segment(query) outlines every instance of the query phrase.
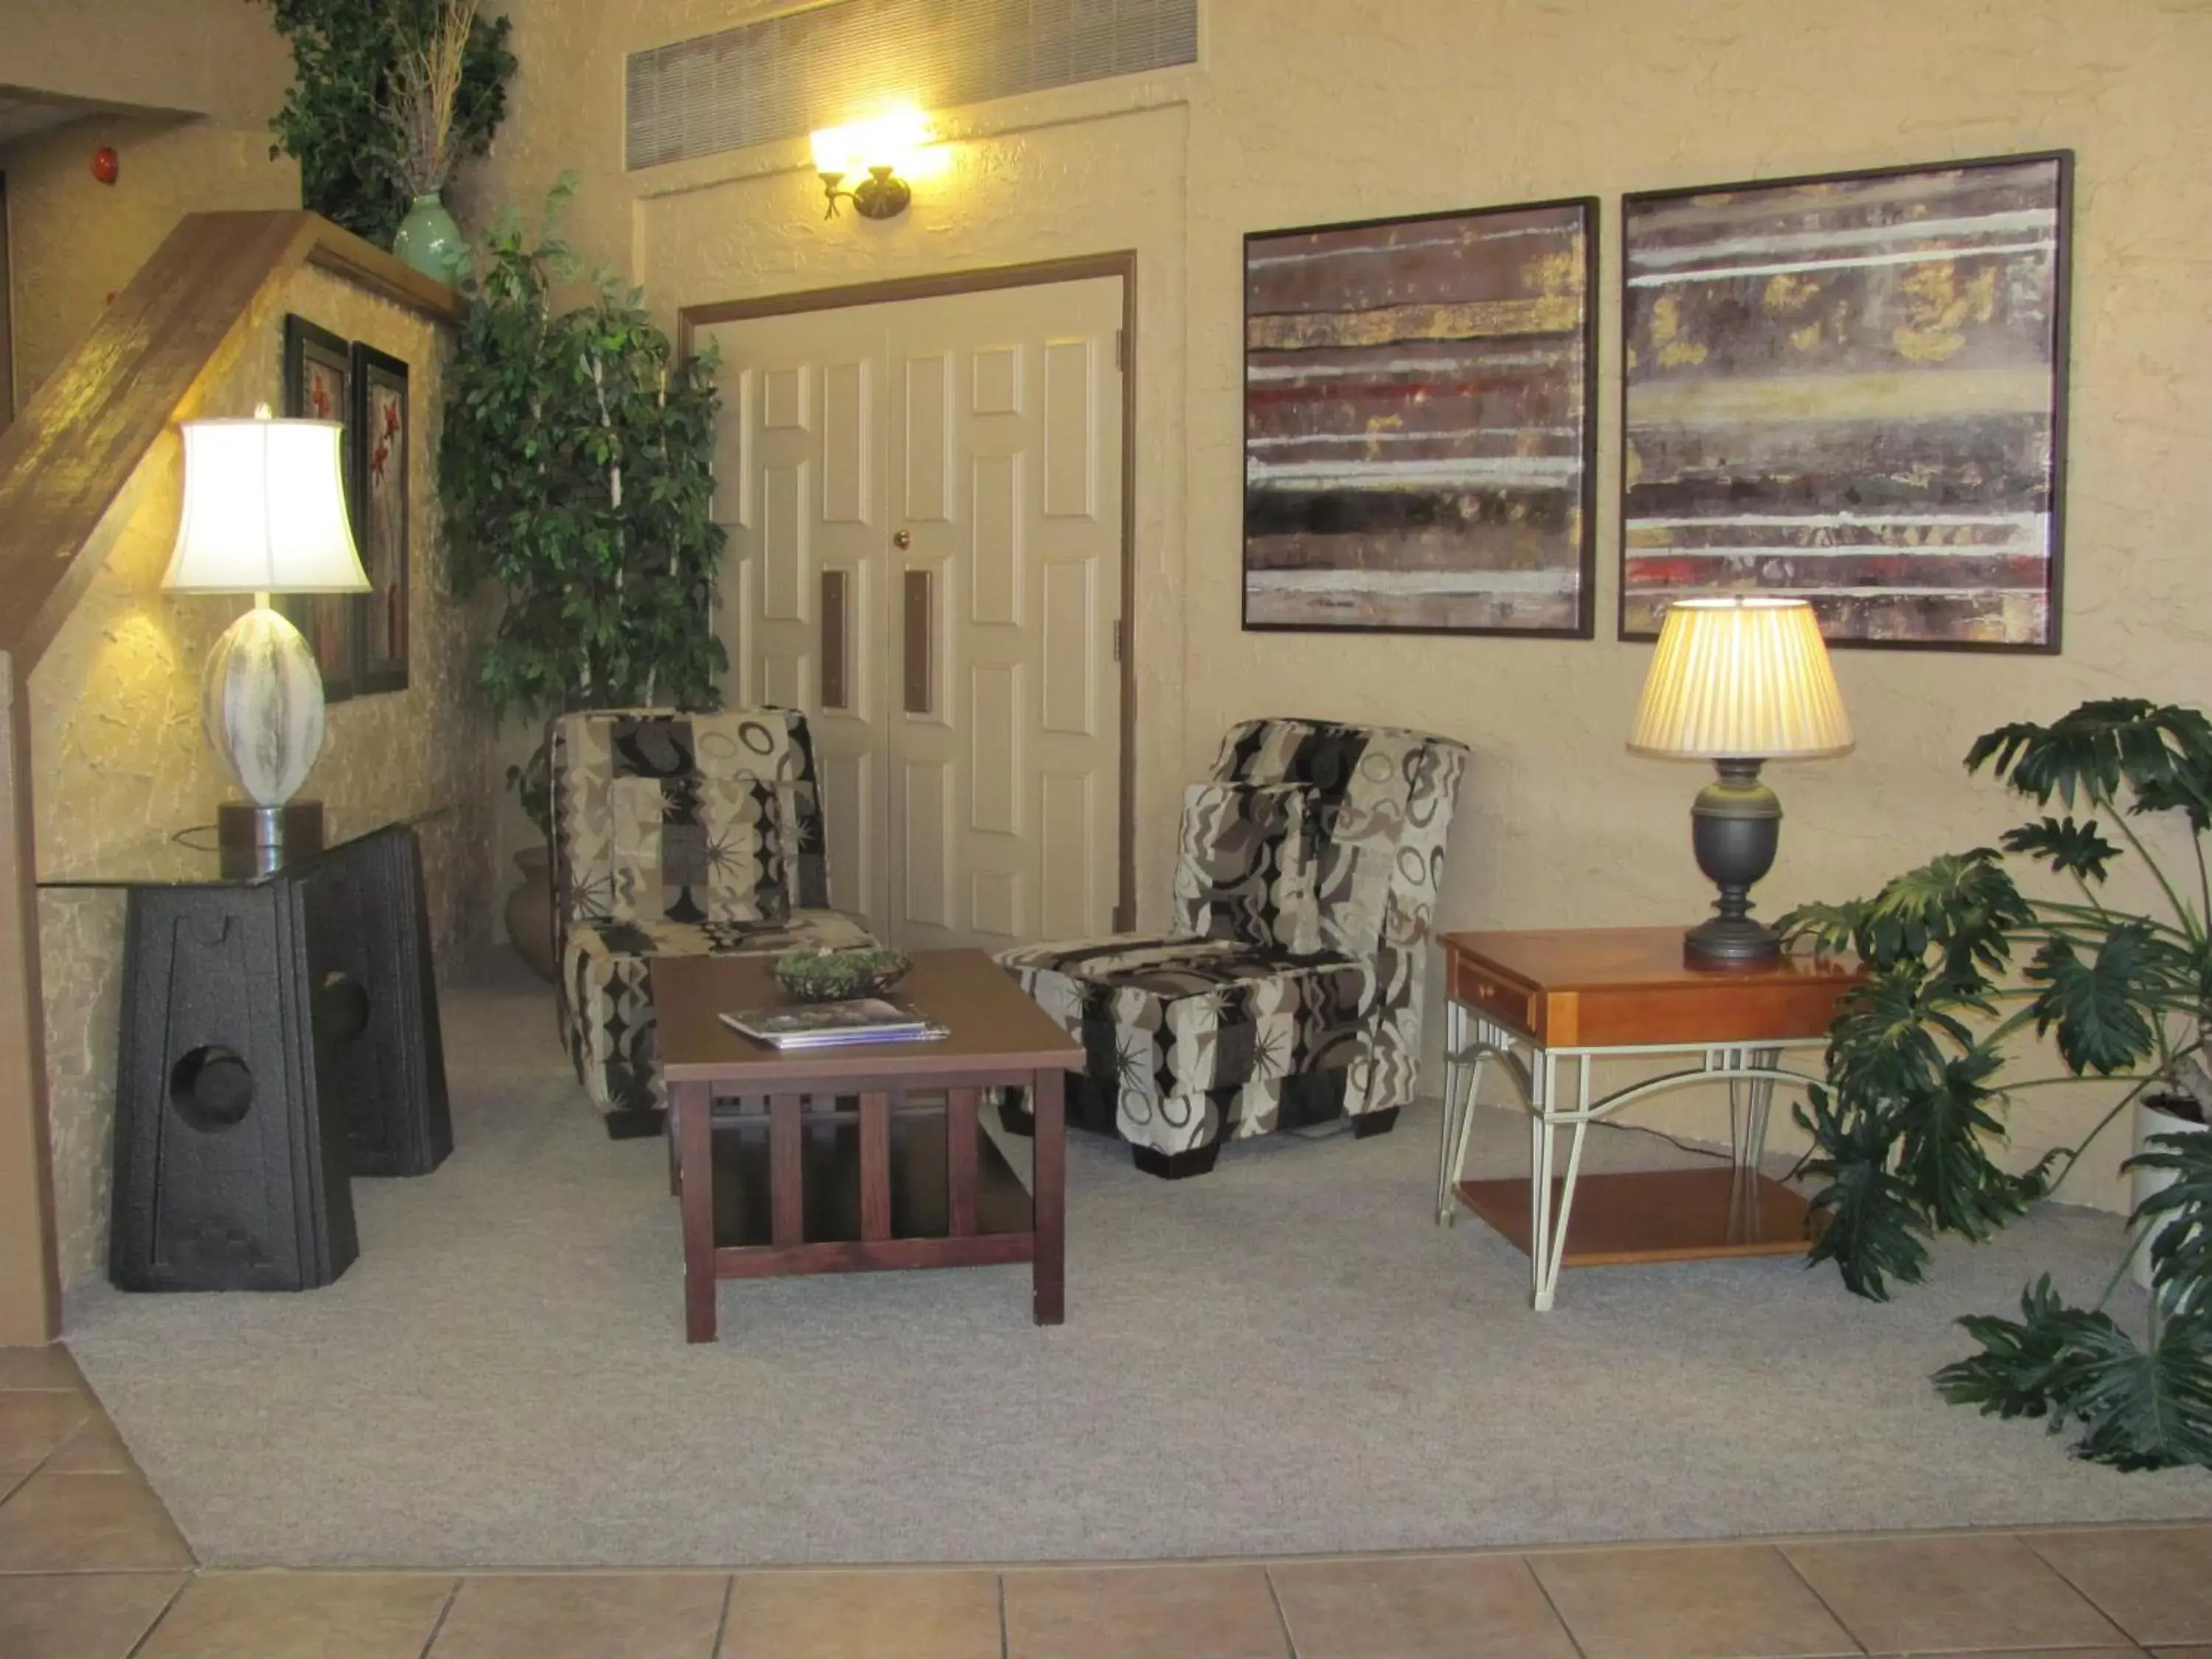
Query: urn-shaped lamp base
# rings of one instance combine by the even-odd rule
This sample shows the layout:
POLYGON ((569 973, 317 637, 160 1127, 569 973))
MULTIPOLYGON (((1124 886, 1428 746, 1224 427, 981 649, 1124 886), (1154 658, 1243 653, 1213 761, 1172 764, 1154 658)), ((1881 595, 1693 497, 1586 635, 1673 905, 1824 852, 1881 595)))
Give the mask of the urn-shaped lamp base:
POLYGON ((205 736, 249 803, 260 807, 282 807, 303 785, 320 750, 325 729, 323 687, 312 652, 298 629, 263 601, 237 618, 218 640, 209 658, 203 680, 203 716, 205 736))

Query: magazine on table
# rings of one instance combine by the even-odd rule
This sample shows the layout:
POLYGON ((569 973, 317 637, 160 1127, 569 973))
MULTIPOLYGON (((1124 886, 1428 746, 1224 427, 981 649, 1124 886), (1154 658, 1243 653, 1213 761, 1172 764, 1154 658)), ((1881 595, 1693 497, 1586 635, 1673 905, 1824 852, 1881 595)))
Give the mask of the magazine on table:
POLYGON ((921 1014, 916 1009, 873 996, 835 1001, 726 1012, 719 1016, 725 1024, 744 1036, 780 1049, 801 1049, 864 1043, 935 1040, 949 1036, 949 1028, 921 1014))

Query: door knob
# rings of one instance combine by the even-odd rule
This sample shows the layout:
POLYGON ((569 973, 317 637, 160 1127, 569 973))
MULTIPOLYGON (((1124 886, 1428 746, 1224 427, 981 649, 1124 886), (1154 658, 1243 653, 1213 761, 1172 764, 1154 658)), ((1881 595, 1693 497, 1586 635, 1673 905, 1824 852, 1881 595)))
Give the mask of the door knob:
POLYGON ((895 532, 892 538, 893 545, 901 550, 905 550, 910 547, 913 539, 910 529, 902 526, 895 532))

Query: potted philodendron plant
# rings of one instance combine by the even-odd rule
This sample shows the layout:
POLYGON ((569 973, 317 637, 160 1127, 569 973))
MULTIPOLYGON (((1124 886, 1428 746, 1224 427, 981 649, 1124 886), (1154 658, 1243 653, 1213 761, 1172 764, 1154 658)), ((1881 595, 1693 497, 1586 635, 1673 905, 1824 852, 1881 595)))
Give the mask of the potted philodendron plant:
MULTIPOLYGON (((589 304, 559 311, 550 299, 574 264, 554 230, 574 181, 565 177, 552 192, 534 246, 511 212, 495 224, 464 289, 466 310, 447 380, 447 407, 439 455, 441 492, 456 591, 464 598, 489 583, 501 596, 498 620, 481 657, 480 679, 497 714, 517 713, 540 723, 570 709, 647 706, 711 708, 726 657, 712 622, 726 533, 712 520, 712 453, 718 397, 712 353, 682 357, 631 293, 603 280, 589 304)), ((507 908, 511 934, 526 959, 552 978, 549 865, 542 845, 516 855, 525 884, 507 908)), ((541 835, 550 834, 552 809, 543 741, 507 777, 541 835)))
POLYGON ((1977 739, 1966 758, 2047 812, 2002 836, 2001 847, 1940 856, 1862 900, 1803 907, 1784 920, 1785 933, 1829 951, 1856 951, 1869 972, 1831 1028, 1826 1081, 1795 1114, 1815 1143, 1804 1168, 1825 1184, 1813 1200, 1820 1228, 1810 1255, 1835 1263, 1850 1290, 1875 1299, 1923 1277, 1935 1232, 1981 1240, 2045 1197, 2107 1126, 2131 1109, 2139 1115, 2129 1244, 2102 1295, 2087 1310, 2066 1304, 2046 1275, 2023 1293, 2020 1319, 1980 1315, 1960 1322, 1982 1349, 1936 1373, 1943 1396, 2002 1416, 2046 1417, 2053 1431, 2079 1425, 2078 1454, 2126 1469, 2212 1462, 2212 1135, 2203 1132, 2212 1091, 2206 1047, 2212 982, 2212 893, 2205 841, 2212 830, 2212 725, 2199 710, 2118 698, 2085 703, 2050 725, 2008 724, 1977 739), (2112 1085, 2112 1107, 2078 1146, 2053 1151, 2025 1172, 2002 1168, 1994 1155, 2008 1101, 2024 1091, 2087 1079, 2112 1085), (2135 1331, 2107 1309, 2133 1257, 2151 1293, 2135 1331), (2025 1075, 2047 1046, 2057 1062, 2051 1076, 2025 1075), (2032 893, 2014 878, 2021 864, 2042 866, 2032 893))

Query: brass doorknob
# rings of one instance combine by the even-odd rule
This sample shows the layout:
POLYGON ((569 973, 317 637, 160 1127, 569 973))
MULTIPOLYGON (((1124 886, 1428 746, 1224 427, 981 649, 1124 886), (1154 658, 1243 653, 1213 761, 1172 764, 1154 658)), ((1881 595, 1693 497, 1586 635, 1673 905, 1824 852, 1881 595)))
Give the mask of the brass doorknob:
POLYGON ((893 544, 901 550, 909 548, 913 539, 910 529, 902 526, 894 533, 892 538, 893 544))

